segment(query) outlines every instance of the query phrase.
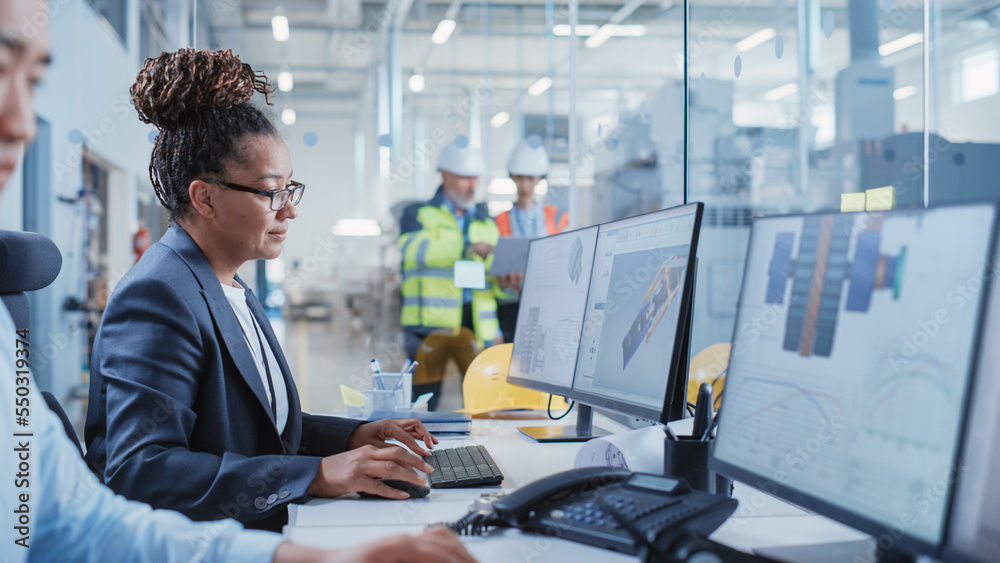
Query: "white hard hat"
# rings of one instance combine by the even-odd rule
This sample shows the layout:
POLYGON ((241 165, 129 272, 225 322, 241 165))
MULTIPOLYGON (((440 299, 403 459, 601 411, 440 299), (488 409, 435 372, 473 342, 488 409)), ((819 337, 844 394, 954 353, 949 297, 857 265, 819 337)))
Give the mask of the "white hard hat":
POLYGON ((444 148, 439 156, 437 170, 450 172, 459 176, 470 177, 476 177, 484 175, 486 171, 485 159, 482 151, 470 145, 467 137, 463 135, 458 135, 455 140, 444 148))
POLYGON ((543 177, 549 173, 550 162, 542 143, 541 138, 536 135, 532 135, 527 139, 520 142, 514 150, 508 162, 508 170, 511 175, 534 176, 543 177))

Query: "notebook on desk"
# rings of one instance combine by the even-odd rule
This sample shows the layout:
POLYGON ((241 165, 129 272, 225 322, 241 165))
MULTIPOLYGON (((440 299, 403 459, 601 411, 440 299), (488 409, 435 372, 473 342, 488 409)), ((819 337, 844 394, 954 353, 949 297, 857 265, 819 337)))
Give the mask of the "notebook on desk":
POLYGON ((408 411, 373 411, 369 417, 370 421, 386 418, 398 419, 411 418, 418 418, 431 433, 463 433, 468 434, 471 430, 472 420, 470 416, 464 413, 415 410, 408 411))

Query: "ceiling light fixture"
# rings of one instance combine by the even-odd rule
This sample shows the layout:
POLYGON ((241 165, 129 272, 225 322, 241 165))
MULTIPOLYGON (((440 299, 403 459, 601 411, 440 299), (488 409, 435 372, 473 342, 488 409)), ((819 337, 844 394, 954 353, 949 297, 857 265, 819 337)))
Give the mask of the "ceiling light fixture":
POLYGON ((415 71, 408 80, 409 89, 414 92, 422 92, 425 87, 425 79, 422 73, 415 71))
POLYGON ((293 78, 292 73, 288 70, 281 70, 278 75, 278 87, 280 91, 287 92, 293 90, 293 78))
POLYGON ((797 83, 789 83, 766 92, 764 96, 765 100, 770 101, 776 101, 796 93, 799 91, 799 87, 797 83))
POLYGON ((764 28, 736 43, 735 47, 737 51, 744 52, 748 51, 758 46, 775 37, 778 34, 774 28, 764 28))
POLYGON ((488 187, 488 192, 497 195, 517 195, 517 187, 513 180, 509 178, 495 178, 490 183, 488 187))
POLYGON ((585 44, 588 48, 595 48, 601 45, 614 34, 614 30, 613 26, 609 24, 605 24, 599 28, 597 32, 586 39, 585 44))
POLYGON ((552 79, 547 76, 544 76, 540 78, 528 88, 528 93, 532 96, 538 96, 548 90, 552 85, 552 79))
POLYGON ((275 40, 281 42, 289 41, 288 40, 290 36, 289 23, 287 17, 282 12, 278 12, 271 18, 272 33, 275 40))
POLYGON ((501 127, 509 121, 510 117, 509 113, 505 111, 502 111, 497 113, 491 118, 490 122, 492 127, 497 128, 501 127))
POLYGON ((286 108, 282 111, 281 116, 282 122, 286 125, 293 125, 296 120, 296 113, 294 109, 290 108, 286 108))
POLYGON ((883 56, 887 56, 895 53, 912 46, 919 44, 923 42, 923 34, 919 32, 915 32, 904 36, 889 42, 880 45, 878 49, 880 54, 883 56))
POLYGON ((451 19, 443 19, 438 24, 431 38, 432 42, 437 45, 442 45, 448 41, 456 26, 455 20, 451 19))
POLYGON ((612 36, 619 37, 640 37, 646 34, 646 26, 642 25, 611 25, 613 32, 612 36))
MULTIPOLYGON (((576 28, 577 37, 587 37, 596 33, 600 26, 591 24, 578 24, 576 28)), ((570 35, 570 24, 558 24, 552 27, 554 36, 567 37, 570 35)))
MULTIPOLYGON (((646 2, 646 0, 630 0, 625 4, 611 16, 606 24, 602 25, 600 29, 586 40, 585 45, 589 48, 595 48, 600 46, 609 38, 615 34, 615 28, 629 17, 636 10, 646 2)), ((643 33, 645 32, 643 27, 643 33)))
POLYGON ((911 97, 916 94, 917 88, 912 85, 908 85, 897 89, 893 91, 893 96, 895 100, 900 100, 911 97))
POLYGON ((337 236, 377 236, 382 233, 381 229, 377 221, 373 219, 338 219, 332 230, 333 234, 337 236))
MULTIPOLYGON (((647 26, 636 24, 618 25, 606 24, 606 26, 601 26, 590 24, 582 24, 577 26, 577 37, 589 37, 594 35, 602 27, 610 27, 613 37, 639 37, 645 35, 647 26)), ((553 25, 553 35, 560 37, 568 37, 570 34, 570 26, 566 24, 553 25)))

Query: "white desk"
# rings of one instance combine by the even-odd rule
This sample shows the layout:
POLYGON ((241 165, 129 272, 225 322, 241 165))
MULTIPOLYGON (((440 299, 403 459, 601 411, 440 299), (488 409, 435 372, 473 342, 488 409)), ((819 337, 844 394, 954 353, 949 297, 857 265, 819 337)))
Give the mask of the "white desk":
MULTIPOLYGON (((417 534, 430 524, 457 520, 466 514, 472 501, 484 492, 501 489, 511 491, 547 475, 572 468, 580 443, 539 444, 519 433, 516 426, 560 425, 574 424, 571 415, 562 421, 475 419, 471 436, 460 438, 443 438, 438 447, 451 447, 473 444, 485 444, 505 476, 503 487, 483 487, 463 489, 433 489, 426 498, 403 501, 383 500, 362 500, 353 495, 332 499, 313 500, 304 505, 290 505, 290 524, 283 530, 287 538, 304 545, 331 548, 350 546, 402 533, 417 534)), ((757 547, 857 540, 867 536, 819 516, 814 515, 738 483, 734 495, 741 503, 735 514, 710 537, 718 542, 747 551, 757 547)), ((632 557, 559 539, 502 528, 480 537, 462 537, 467 547, 480 561, 547 561, 551 560, 598 561, 635 561, 632 557)), ((624 430, 620 425, 602 417, 594 422, 609 431, 624 430)), ((682 427, 690 421, 676 423, 682 427)))

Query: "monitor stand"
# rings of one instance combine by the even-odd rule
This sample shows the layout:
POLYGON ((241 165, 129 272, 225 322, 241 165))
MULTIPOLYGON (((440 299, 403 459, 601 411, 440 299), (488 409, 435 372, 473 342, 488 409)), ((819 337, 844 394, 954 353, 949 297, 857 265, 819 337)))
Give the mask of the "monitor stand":
POLYGON ((581 442, 610 434, 602 429, 593 427, 593 408, 577 401, 577 421, 575 427, 567 426, 553 426, 517 427, 520 432, 540 443, 551 442, 581 442))
POLYGON ((808 561, 812 563, 835 563, 857 561, 862 561, 876 563, 915 563, 917 558, 898 549, 887 551, 876 548, 874 537, 864 540, 818 544, 810 544, 790 546, 782 546, 754 549, 754 554, 774 560, 792 562, 808 561))

